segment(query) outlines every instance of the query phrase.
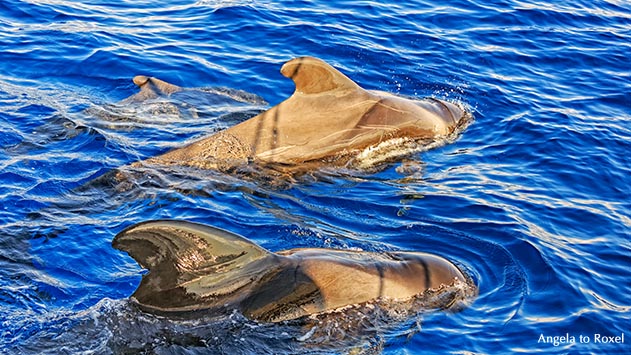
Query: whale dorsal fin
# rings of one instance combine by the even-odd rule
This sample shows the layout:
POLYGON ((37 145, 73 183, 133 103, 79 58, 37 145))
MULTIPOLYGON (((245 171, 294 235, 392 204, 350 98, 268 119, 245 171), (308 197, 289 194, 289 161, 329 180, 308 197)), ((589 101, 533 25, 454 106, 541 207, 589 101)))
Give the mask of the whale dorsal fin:
POLYGON ((159 97, 160 96, 168 96, 174 93, 182 90, 182 88, 178 86, 153 77, 149 77, 142 75, 138 75, 133 78, 133 83, 140 88, 140 92, 122 101, 142 101, 159 97))
POLYGON ((297 93, 310 94, 314 94, 336 90, 363 90, 360 86, 332 66, 317 58, 311 57, 301 57, 290 60, 281 67, 281 73, 294 81, 297 93))
POLYGON ((113 247, 126 252, 144 268, 148 269, 149 273, 144 275, 140 284, 132 297, 142 306, 154 311, 165 312, 181 312, 207 308, 216 303, 218 298, 252 282, 248 266, 273 254, 244 238, 235 234, 213 227, 186 221, 158 220, 136 224, 117 234, 113 241, 113 247))

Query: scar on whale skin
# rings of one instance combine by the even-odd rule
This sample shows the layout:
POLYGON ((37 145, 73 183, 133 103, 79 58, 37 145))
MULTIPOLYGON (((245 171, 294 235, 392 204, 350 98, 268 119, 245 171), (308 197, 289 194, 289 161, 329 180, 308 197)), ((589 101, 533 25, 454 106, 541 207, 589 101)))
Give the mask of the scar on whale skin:
MULTIPOLYGON (((429 291, 459 283, 465 283, 475 288, 461 270, 448 260, 435 255, 417 252, 393 252, 381 253, 312 248, 294 249, 272 253, 241 236, 203 224, 171 220, 158 220, 136 224, 118 233, 113 240, 113 247, 126 252, 148 271, 131 298, 146 312, 170 315, 238 310, 251 319, 266 322, 277 322, 325 312, 351 305, 384 299, 404 301, 429 291)), ((434 308, 449 309, 456 301, 448 298, 434 308)))

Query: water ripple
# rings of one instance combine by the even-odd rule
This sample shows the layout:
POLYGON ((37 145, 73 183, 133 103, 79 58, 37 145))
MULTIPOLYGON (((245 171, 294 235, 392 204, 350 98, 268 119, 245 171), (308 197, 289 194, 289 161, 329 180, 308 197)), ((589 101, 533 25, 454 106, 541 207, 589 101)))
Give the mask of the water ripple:
POLYGON ((384 3, 347 1, 296 1, 289 4, 265 1, 178 0, 160 4, 134 0, 115 1, 9 0, 0 3, 0 225, 0 340, 7 353, 78 352, 83 350, 102 353, 135 348, 140 338, 153 336, 158 350, 204 352, 209 345, 228 351, 297 353, 291 339, 305 336, 295 329, 266 327, 239 318, 216 324, 217 328, 154 319, 131 309, 126 300, 140 280, 140 270, 131 259, 110 247, 112 236, 131 223, 154 218, 178 218, 208 223, 245 235, 273 251, 296 247, 327 247, 376 251, 421 250, 446 256, 466 270, 480 286, 480 295, 470 307, 456 314, 428 313, 375 335, 368 343, 386 354, 432 351, 442 353, 619 353, 627 349, 615 344, 551 344, 538 342, 539 336, 628 333, 631 211, 630 106, 631 74, 627 60, 631 45, 631 8, 627 2, 570 0, 562 3, 510 0, 491 4, 475 0, 458 0, 447 4, 422 0, 384 3), (452 142, 414 155, 369 174, 327 170, 281 186, 218 173, 186 171, 152 171, 142 175, 124 192, 87 182, 116 168, 179 146, 244 119, 290 96, 293 83, 279 74, 280 65, 291 57, 312 54, 326 59, 365 87, 416 97, 433 96, 461 102, 472 109, 476 120, 452 142), (137 91, 130 79, 136 74, 153 75, 182 86, 213 90, 223 86, 242 103, 196 100, 191 106, 185 97, 133 107, 115 103, 137 91), (154 105, 197 108, 177 115, 155 114, 154 105))

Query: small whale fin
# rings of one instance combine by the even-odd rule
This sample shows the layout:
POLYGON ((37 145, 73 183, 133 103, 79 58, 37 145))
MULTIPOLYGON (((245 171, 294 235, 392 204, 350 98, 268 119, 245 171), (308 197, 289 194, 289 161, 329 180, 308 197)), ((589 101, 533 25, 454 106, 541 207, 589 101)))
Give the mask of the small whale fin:
POLYGON ((182 88, 178 86, 153 77, 149 77, 142 75, 138 75, 133 78, 133 83, 140 88, 140 92, 122 101, 142 101, 155 98, 161 96, 167 96, 182 90, 182 88))
POLYGON ((136 224, 118 233, 112 243, 113 247, 126 252, 144 268, 149 270, 132 296, 141 306, 153 311, 164 312, 184 312, 209 308, 217 297, 232 293, 236 290, 252 282, 252 271, 258 263, 273 254, 244 238, 235 234, 209 226, 185 221, 159 220, 136 224))
POLYGON ((281 67, 281 72, 284 76, 293 80, 295 84, 297 93, 310 94, 314 94, 336 90, 363 90, 360 86, 332 66, 317 58, 311 57, 301 57, 290 60, 281 67))

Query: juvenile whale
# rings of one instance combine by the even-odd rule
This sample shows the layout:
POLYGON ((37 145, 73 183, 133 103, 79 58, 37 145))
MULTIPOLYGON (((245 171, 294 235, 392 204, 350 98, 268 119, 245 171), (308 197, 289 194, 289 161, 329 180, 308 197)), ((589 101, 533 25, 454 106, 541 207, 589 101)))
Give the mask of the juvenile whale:
POLYGON ((139 92, 125 99, 120 103, 135 102, 141 102, 163 96, 167 96, 183 90, 182 88, 178 86, 153 77, 149 77, 142 75, 138 75, 133 78, 133 83, 140 88, 139 92))
MULTIPOLYGON (((311 57, 302 57, 290 60, 282 66, 281 73, 295 82, 295 92, 286 100, 264 112, 236 125, 183 147, 149 159, 144 163, 164 165, 181 165, 209 169, 225 169, 249 163, 270 164, 289 166, 306 165, 313 162, 325 162, 335 165, 345 165, 362 150, 388 142, 398 142, 402 139, 422 140, 447 136, 470 117, 469 113, 457 105, 438 99, 411 100, 386 93, 365 90, 335 68, 319 59, 311 57)), ((138 98, 150 96, 159 91, 177 91, 178 87, 153 78, 137 77, 133 80, 142 88, 138 98)), ((144 164, 139 161, 136 166, 144 164)))
MULTIPOLYGON (((206 225, 182 221, 157 220, 136 224, 118 233, 113 240, 114 248, 125 251, 143 267, 149 270, 131 297, 144 311, 162 314, 179 314, 199 311, 216 312, 237 309, 251 319, 266 322, 277 322, 329 311, 345 306, 383 299, 406 300, 428 291, 450 286, 457 282, 467 282, 467 278, 454 264, 439 256, 415 252, 399 252, 379 253, 325 249, 294 249, 272 253, 241 236, 206 225)), ((451 301, 439 306, 445 308, 451 307, 451 301)))

